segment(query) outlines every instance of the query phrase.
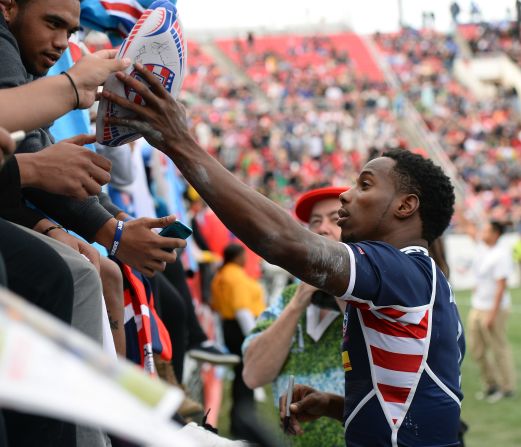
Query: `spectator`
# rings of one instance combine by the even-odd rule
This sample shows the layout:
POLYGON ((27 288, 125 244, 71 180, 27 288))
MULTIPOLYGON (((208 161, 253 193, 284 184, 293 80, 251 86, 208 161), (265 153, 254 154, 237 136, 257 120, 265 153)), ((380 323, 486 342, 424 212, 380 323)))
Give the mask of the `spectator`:
MULTIPOLYGON (((311 386, 321 391, 342 394, 344 390, 343 378, 344 372, 339 363, 340 347, 338 337, 342 329, 342 318, 333 296, 329 298, 329 305, 333 304, 337 309, 318 307, 327 304, 315 301, 317 289, 304 283, 288 286, 277 300, 261 314, 253 330, 243 343, 244 363, 243 377, 246 384, 253 389, 273 382, 272 389, 276 405, 286 389, 289 375, 294 375, 297 382, 311 386)), ((349 188, 343 187, 327 187, 309 191, 299 198, 296 205, 295 212, 299 219, 306 223, 311 231, 335 241, 340 241, 340 228, 337 224, 339 203, 339 195, 349 188)), ((323 418, 315 423, 303 424, 304 434, 292 441, 292 445, 310 447, 320 445, 339 447, 344 445, 344 437, 341 425, 323 418)))
POLYGON ((512 256, 509 249, 500 239, 505 230, 505 226, 499 222, 491 221, 483 228, 475 258, 473 267, 476 283, 471 299, 471 310, 468 317, 469 348, 472 356, 479 366, 484 389, 475 396, 479 399, 485 399, 489 402, 493 403, 503 398, 512 397, 515 391, 515 373, 511 350, 507 337, 506 328, 511 301, 507 283, 509 277, 513 270, 512 256))
POLYGON ((477 2, 472 0, 470 3, 470 17, 471 21, 475 23, 479 23, 481 20, 481 10, 477 2))
MULTIPOLYGON (((236 244, 229 244, 224 251, 224 257, 222 266, 213 279, 211 286, 212 296, 211 303, 212 307, 220 316, 222 320, 224 340, 231 353, 241 356, 241 346, 245 338, 255 326, 255 318, 259 316, 264 308, 263 294, 260 285, 246 274, 244 267, 246 259, 244 246, 236 244)), ((240 418, 238 411, 248 411, 253 413, 254 407, 253 391, 248 388, 244 382, 242 375, 244 365, 242 361, 234 367, 234 378, 232 388, 231 429, 232 434, 237 437, 247 437, 247 431, 239 422, 240 418)))
POLYGON ((458 23, 458 17, 461 11, 460 7, 457 1, 453 1, 450 6, 450 11, 452 19, 455 23, 458 23))
MULTIPOLYGON (((31 79, 30 75, 40 76, 46 73, 68 46, 67 38, 78 28, 80 8, 76 0, 59 1, 53 0, 20 2, 13 0, 7 6, 0 23, 1 35, 1 44, 0 53, 7 62, 2 65, 0 72, 0 86, 4 88, 27 84, 31 79), (46 19, 50 14, 60 18, 60 25, 51 29, 47 24, 46 19)), ((79 201, 64 196, 52 195, 38 189, 25 189, 24 196, 54 219, 91 241, 95 240, 103 245, 110 251, 113 246, 117 223, 116 218, 121 211, 113 205, 104 193, 79 201)), ((163 270, 166 261, 171 262, 175 261, 175 254, 162 249, 165 248, 174 249, 180 245, 179 239, 163 238, 150 231, 153 226, 159 224, 158 220, 137 219, 124 225, 123 234, 118 246, 117 256, 121 261, 126 262, 148 275, 158 270, 163 270)), ((38 129, 28 134, 26 138, 17 148, 18 152, 36 152, 52 144, 52 138, 45 129, 38 129)), ((77 249, 79 243, 72 236, 66 237, 60 231, 48 234, 52 237, 56 237, 77 249)), ((84 249, 94 256, 93 248, 83 245, 84 249)), ((167 226, 171 219, 162 219, 162 223, 167 226)))
MULTIPOLYGON (((66 263, 53 249, 38 239, 29 237, 14 225, 0 219, 0 259, 2 259, 0 286, 8 288, 67 324, 71 324, 73 304, 73 279, 66 263)), ((0 441, 4 433, 13 445, 76 446, 75 427, 53 419, 10 411, 3 411, 6 421, 5 433, 0 429, 0 441)), ((0 153, 10 154, 14 148, 14 144, 5 130, 0 128, 0 153)), ((0 172, 0 189, 4 192, 9 186, 10 176, 5 175, 8 168, 4 166, 0 172)))

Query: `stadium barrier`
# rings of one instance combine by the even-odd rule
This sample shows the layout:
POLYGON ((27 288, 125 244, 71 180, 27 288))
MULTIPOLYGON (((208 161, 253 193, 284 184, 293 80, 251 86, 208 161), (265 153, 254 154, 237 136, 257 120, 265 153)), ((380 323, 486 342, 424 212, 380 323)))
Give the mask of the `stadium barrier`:
MULTIPOLYGON (((454 290, 465 290, 472 289, 475 285, 474 275, 472 267, 472 263, 476 253, 476 244, 469 236, 461 234, 450 234, 445 237, 445 245, 448 263, 450 270, 450 283, 454 290)), ((508 233, 501 238, 500 243, 508 245, 511 254, 513 255, 513 246, 519 239, 518 233, 508 233)), ((516 265, 512 274, 509 279, 509 286, 517 288, 520 284, 519 266, 516 265)))

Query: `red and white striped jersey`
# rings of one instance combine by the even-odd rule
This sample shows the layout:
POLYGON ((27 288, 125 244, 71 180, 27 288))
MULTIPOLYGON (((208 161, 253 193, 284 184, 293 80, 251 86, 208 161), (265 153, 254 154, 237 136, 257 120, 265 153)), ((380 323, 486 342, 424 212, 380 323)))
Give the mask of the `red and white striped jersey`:
POLYGON ((344 360, 346 375, 345 425, 347 445, 352 446, 419 446, 423 445, 456 446, 462 395, 460 387, 460 364, 464 350, 464 340, 461 324, 450 285, 423 247, 409 247, 399 250, 385 243, 368 242, 346 245, 351 261, 351 275, 348 289, 343 297, 348 303, 344 320, 344 360))

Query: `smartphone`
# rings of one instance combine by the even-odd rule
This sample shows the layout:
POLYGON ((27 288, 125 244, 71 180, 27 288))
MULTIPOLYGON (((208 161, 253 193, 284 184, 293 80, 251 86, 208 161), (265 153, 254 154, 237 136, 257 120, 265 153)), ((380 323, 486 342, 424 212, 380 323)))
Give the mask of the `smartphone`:
POLYGON ((193 234, 193 230, 179 221, 175 221, 175 222, 168 226, 164 228, 159 234, 160 236, 174 238, 186 239, 193 234))

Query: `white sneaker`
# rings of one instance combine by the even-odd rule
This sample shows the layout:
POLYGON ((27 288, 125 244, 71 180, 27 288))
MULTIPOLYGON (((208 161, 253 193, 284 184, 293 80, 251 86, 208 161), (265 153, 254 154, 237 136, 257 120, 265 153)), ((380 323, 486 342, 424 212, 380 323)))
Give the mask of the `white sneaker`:
POLYGON ((495 403, 502 399, 504 396, 502 391, 497 391, 493 393, 486 397, 486 401, 489 403, 495 403))
POLYGON ((479 391, 475 393, 475 399, 478 400, 485 400, 489 398, 491 396, 495 394, 500 391, 496 388, 491 388, 491 389, 479 391))
POLYGON ((224 438, 223 438, 212 432, 203 428, 204 427, 197 425, 194 421, 182 427, 181 431, 188 436, 193 440, 201 443, 201 447, 248 447, 247 443, 243 441, 234 441, 224 438))

